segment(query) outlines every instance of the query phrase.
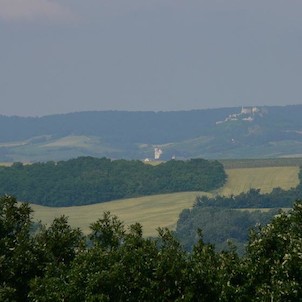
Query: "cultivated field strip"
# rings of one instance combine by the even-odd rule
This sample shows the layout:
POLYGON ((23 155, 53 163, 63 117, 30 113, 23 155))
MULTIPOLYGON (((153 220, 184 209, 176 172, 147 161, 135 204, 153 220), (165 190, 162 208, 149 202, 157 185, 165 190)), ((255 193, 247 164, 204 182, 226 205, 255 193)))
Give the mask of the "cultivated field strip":
POLYGON ((207 193, 197 192, 180 192, 182 193, 164 194, 137 198, 118 200, 109 202, 85 206, 55 208, 36 205, 32 205, 34 212, 34 216, 36 220, 40 220, 48 225, 50 224, 55 217, 63 214, 69 217, 70 225, 74 227, 80 227, 85 233, 89 233, 89 225, 101 217, 104 211, 109 211, 117 216, 128 225, 136 222, 140 222, 143 225, 144 235, 149 236, 156 235, 156 227, 166 227, 173 228, 177 221, 179 213, 185 208, 191 208, 197 195, 207 193))
POLYGON ((284 189, 288 189, 296 187, 300 181, 298 179, 299 167, 264 167, 262 168, 251 168, 229 169, 225 170, 227 171, 228 179, 226 185, 222 189, 218 190, 218 194, 223 195, 237 195, 242 192, 246 192, 252 188, 260 188, 262 193, 266 193, 271 192, 273 188, 278 187, 284 189))

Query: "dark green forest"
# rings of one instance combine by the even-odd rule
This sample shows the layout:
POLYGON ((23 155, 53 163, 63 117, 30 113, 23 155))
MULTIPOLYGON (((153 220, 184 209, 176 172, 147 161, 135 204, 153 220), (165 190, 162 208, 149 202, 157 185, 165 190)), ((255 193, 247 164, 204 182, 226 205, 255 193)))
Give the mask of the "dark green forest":
POLYGON ((15 163, 10 167, 0 167, 0 195, 7 194, 14 195, 20 200, 42 205, 53 206, 69 206, 91 204, 119 199, 165 193, 169 193, 185 191, 208 191, 219 188, 225 183, 226 175, 222 164, 217 161, 209 161, 202 159, 193 159, 185 161, 173 160, 155 166, 146 164, 137 160, 113 160, 106 158, 81 157, 73 160, 55 162, 37 163, 26 165, 19 163, 15 163))
POLYGON ((85 237, 79 229, 74 229, 69 226, 67 218, 63 216, 55 219, 49 227, 33 224, 31 208, 25 203, 19 204, 13 196, 3 196, 0 200, 0 301, 9 302, 109 301, 142 301, 146 302, 177 301, 231 302, 282 301, 293 302, 302 301, 302 202, 296 201, 292 210, 276 214, 269 224, 254 229, 249 234, 246 252, 241 258, 232 247, 227 251, 216 251, 214 246, 204 242, 202 232, 198 231, 198 239, 190 252, 186 252, 168 229, 159 229, 157 238, 144 238, 142 228, 139 223, 126 227, 116 216, 106 213, 91 225, 91 233, 85 237))
POLYGON ((235 245, 240 254, 243 254, 248 240, 248 230, 257 225, 263 225, 267 224, 280 208, 291 208, 295 200, 302 200, 302 174, 300 170, 299 177, 300 184, 295 188, 288 190, 283 190, 279 188, 275 188, 271 193, 262 194, 259 189, 251 189, 247 192, 234 196, 218 196, 213 197, 201 196, 197 197, 193 208, 183 210, 178 219, 176 231, 176 236, 187 250, 192 250, 193 246, 198 240, 196 233, 198 229, 202 229, 204 234, 204 242, 215 244, 217 250, 222 250, 227 248, 229 240, 235 245))
POLYGON ((205 242, 215 244, 215 248, 220 251, 228 249, 230 241, 236 247, 239 254, 243 255, 248 239, 248 230, 258 225, 265 225, 278 213, 278 209, 272 209, 266 212, 262 212, 258 210, 253 211, 214 207, 195 207, 191 210, 187 209, 182 211, 178 220, 175 235, 187 251, 191 251, 198 240, 197 229, 203 229, 203 238, 205 242))

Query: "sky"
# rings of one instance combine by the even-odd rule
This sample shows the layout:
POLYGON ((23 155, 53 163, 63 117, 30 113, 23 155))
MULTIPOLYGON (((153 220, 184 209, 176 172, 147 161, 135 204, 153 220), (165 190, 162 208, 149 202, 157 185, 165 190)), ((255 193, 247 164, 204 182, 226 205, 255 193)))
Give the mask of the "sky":
POLYGON ((302 104, 302 0, 69 0, 0 0, 0 115, 36 116, 90 110, 170 111, 215 108, 219 107, 302 104))

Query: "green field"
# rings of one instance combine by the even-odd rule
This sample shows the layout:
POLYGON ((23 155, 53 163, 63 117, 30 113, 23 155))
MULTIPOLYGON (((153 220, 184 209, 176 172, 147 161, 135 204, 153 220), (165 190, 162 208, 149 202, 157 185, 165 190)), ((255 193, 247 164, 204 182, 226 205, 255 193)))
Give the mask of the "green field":
MULTIPOLYGON (((63 214, 68 215, 71 226, 76 227, 80 227, 85 233, 89 232, 89 225, 101 217, 104 211, 109 211, 117 216, 128 225, 137 222, 141 223, 146 236, 156 235, 156 227, 168 227, 173 229, 180 213, 183 209, 192 207, 196 196, 202 194, 207 194, 200 192, 183 192, 181 193, 176 193, 119 200, 86 206, 57 208, 54 208, 32 205, 34 212, 34 218, 47 224, 51 223, 54 218, 63 214)), ((226 170, 228 177, 226 185, 221 189, 212 193, 225 195, 234 194, 234 195, 247 191, 251 188, 259 188, 263 192, 269 192, 275 187, 280 187, 284 189, 288 189, 298 185, 298 167, 267 167, 263 168, 253 168, 231 169, 226 170)))

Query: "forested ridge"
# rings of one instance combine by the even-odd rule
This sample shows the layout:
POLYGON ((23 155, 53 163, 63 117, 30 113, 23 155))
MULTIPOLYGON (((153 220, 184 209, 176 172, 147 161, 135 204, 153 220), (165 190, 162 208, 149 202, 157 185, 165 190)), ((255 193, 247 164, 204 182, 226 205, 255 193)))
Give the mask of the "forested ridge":
POLYGON ((173 160, 153 166, 137 160, 113 160, 106 158, 81 157, 73 160, 55 162, 37 163, 26 165, 19 163, 15 163, 10 167, 0 167, 0 195, 9 194, 16 196, 20 200, 50 206, 69 206, 89 204, 102 202, 125 198, 156 194, 189 191, 208 191, 219 188, 225 183, 226 175, 222 164, 217 161, 209 161, 202 159, 193 159, 185 161, 173 160))
MULTIPOLYGON (((161 112, 135 112, 117 111, 81 112, 46 116, 42 117, 12 117, 0 116, 0 128, 6 130, 0 132, 0 162, 32 162, 52 160, 65 160, 81 156, 107 157, 112 158, 139 159, 150 158, 154 156, 154 147, 158 145, 163 151, 161 158, 166 161, 175 156, 180 159, 184 159, 200 157, 209 159, 262 158, 295 156, 301 153, 302 139, 301 133, 302 125, 301 115, 302 111, 302 105, 291 105, 293 106, 257 107, 255 113, 244 113, 240 107, 185 111, 161 112)), ((250 111, 253 107, 248 107, 246 111, 250 111)))
POLYGON ((31 209, 27 203, 18 204, 14 197, 6 196, 0 198, 0 301, 18 302, 101 301, 142 301, 147 302, 176 301, 233 302, 280 301, 295 302, 302 300, 302 202, 296 202, 290 212, 279 212, 268 225, 254 229, 250 234, 245 255, 241 258, 232 247, 229 251, 217 252, 213 245, 204 243, 201 231, 197 233, 198 239, 191 252, 186 252, 168 229, 159 229, 157 238, 144 238, 142 228, 138 223, 126 228, 118 218, 107 212, 91 226, 91 233, 85 237, 79 229, 74 229, 69 226, 66 216, 56 218, 49 227, 34 225, 31 218, 31 209))

